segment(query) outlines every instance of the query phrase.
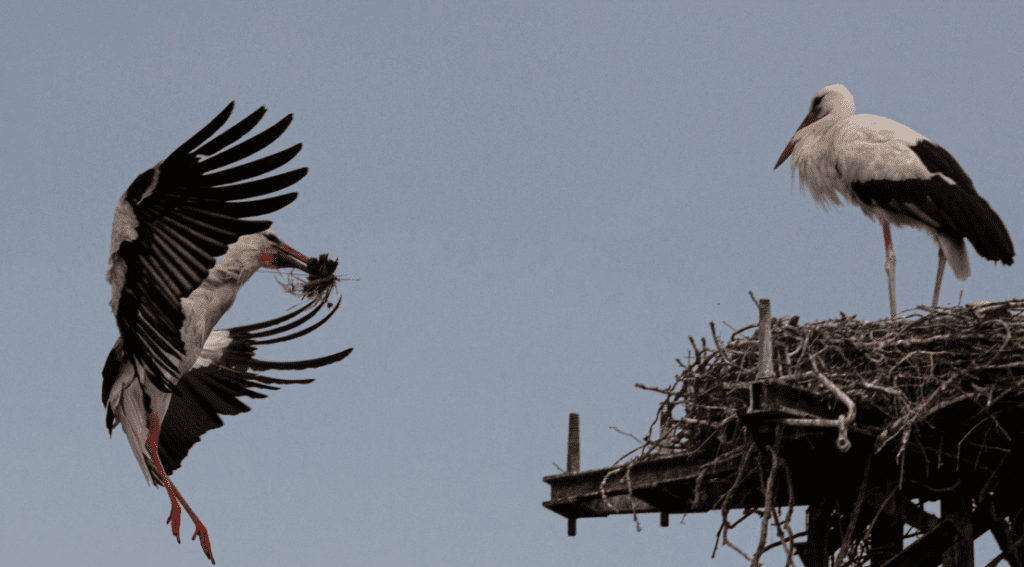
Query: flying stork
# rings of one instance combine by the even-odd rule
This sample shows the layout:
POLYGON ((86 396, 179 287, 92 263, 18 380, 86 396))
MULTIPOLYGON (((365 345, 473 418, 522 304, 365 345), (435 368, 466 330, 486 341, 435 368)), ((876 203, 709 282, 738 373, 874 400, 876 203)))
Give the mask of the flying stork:
POLYGON ((289 126, 291 115, 259 134, 233 146, 256 126, 267 110, 261 108, 223 133, 210 139, 227 121, 234 107, 233 101, 210 123, 158 164, 136 177, 116 206, 107 279, 112 287, 111 305, 120 335, 104 364, 102 394, 109 433, 120 423, 147 481, 166 488, 173 509, 168 520, 179 543, 180 501, 195 524, 204 553, 214 562, 208 531, 168 477, 203 433, 224 424, 218 415, 233 415, 250 410, 239 397, 262 398, 253 388, 278 389, 274 384, 308 383, 313 380, 282 380, 258 375, 249 370, 314 368, 339 361, 350 353, 351 349, 321 358, 287 363, 264 362, 253 358, 255 346, 302 336, 319 326, 337 310, 311 328, 282 337, 271 338, 308 321, 324 303, 297 321, 276 327, 299 312, 264 323, 214 331, 214 325, 232 305, 239 290, 260 268, 295 268, 308 272, 308 258, 285 244, 271 229, 271 221, 246 219, 279 210, 296 199, 296 192, 243 202, 287 188, 306 176, 306 167, 255 180, 289 162, 301 149, 301 144, 245 164, 241 162, 273 143, 289 126), (215 266, 215 257, 224 256, 215 266))
POLYGON ((906 126, 884 117, 865 114, 854 115, 854 98, 843 85, 835 84, 821 89, 812 100, 809 112, 779 158, 775 170, 792 154, 792 170, 799 170, 801 186, 807 186, 817 203, 826 211, 829 204, 841 205, 840 195, 882 225, 886 251, 885 269, 888 279, 891 316, 896 319, 895 290, 895 261, 889 225, 908 225, 925 230, 938 244, 938 267, 932 305, 937 306, 943 272, 947 259, 957 279, 965 280, 971 274, 964 239, 968 239, 982 258, 1012 265, 1014 253, 1013 243, 1001 219, 975 189, 971 180, 950 153, 906 126))

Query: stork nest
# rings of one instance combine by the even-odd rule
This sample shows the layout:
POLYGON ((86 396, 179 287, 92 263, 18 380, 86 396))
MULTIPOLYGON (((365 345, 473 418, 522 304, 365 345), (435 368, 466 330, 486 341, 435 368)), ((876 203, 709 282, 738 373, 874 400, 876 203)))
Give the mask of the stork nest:
MULTIPOLYGON (((888 319, 867 323, 841 313, 838 319, 799 325, 797 317, 772 319, 771 328, 774 371, 780 383, 829 396, 818 376, 822 373, 857 404, 854 444, 869 455, 885 453, 899 465, 899 485, 918 479, 935 481, 938 466, 945 475, 954 470, 956 483, 977 491, 979 503, 999 485, 996 472, 1009 457, 1012 437, 1024 438, 1024 379, 1024 299, 935 309, 922 308, 894 323, 888 319)), ((750 430, 738 421, 749 405, 748 384, 757 380, 759 349, 756 323, 735 331, 726 343, 718 337, 711 323, 713 344, 691 340, 692 349, 674 383, 665 389, 636 384, 638 388, 666 395, 647 437, 608 474, 627 474, 633 464, 667 454, 690 455, 701 464, 693 501, 700 501, 703 475, 732 462, 733 486, 709 508, 722 510, 721 542, 756 564, 765 550, 781 546, 787 553, 787 565, 793 561, 795 535, 788 525, 793 511, 791 470, 807 463, 786 463, 779 448, 790 426, 777 426, 775 447, 757 442, 750 430), (727 540, 727 531, 752 514, 761 516, 761 538, 752 558, 727 540), (762 507, 746 505, 746 514, 737 522, 728 521, 728 510, 736 507, 752 484, 765 497, 762 507), (785 485, 780 469, 789 483, 790 513, 781 518, 782 503, 772 503, 772 494, 785 485), (770 522, 775 526, 776 543, 765 543, 770 522)), ((836 558, 855 565, 869 562, 867 545, 846 536, 836 558)), ((929 500, 936 496, 919 492, 914 497, 929 500)), ((835 440, 836 428, 817 430, 830 432, 835 440)))
POLYGON ((286 274, 286 282, 277 281, 286 292, 304 300, 320 301, 332 306, 328 301, 329 297, 340 281, 354 279, 340 277, 334 274, 339 264, 337 260, 329 259, 327 254, 322 254, 317 258, 310 259, 307 263, 308 274, 298 275, 293 270, 286 274))

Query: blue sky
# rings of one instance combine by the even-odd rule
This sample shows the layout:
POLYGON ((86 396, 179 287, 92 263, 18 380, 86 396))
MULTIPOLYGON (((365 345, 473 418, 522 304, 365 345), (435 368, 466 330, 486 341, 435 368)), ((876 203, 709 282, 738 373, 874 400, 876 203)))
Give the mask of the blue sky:
MULTIPOLYGON (((105 275, 114 205, 134 177, 163 158, 234 100, 234 122, 264 104, 267 125, 292 112, 296 118, 277 147, 305 144, 293 164, 310 167, 296 202, 270 217, 282 239, 306 254, 328 253, 341 261, 343 304, 333 321, 306 339, 261 350, 264 359, 299 359, 355 348, 340 364, 283 378, 314 377, 316 383, 282 389, 203 437, 172 478, 210 530, 217 565, 708 565, 720 515, 694 515, 661 529, 656 516, 644 516, 639 534, 628 516, 580 521, 577 538, 565 537, 565 520, 540 506, 550 493, 541 478, 564 466, 568 413, 581 413, 583 469, 607 466, 636 445, 610 427, 644 435, 661 398, 632 384, 670 385, 692 336, 708 336, 710 320, 724 333, 757 320, 748 292, 772 299, 773 313, 818 321, 845 312, 869 320, 888 316, 882 231, 853 206, 825 213, 775 163, 820 87, 841 82, 854 94, 858 112, 890 116, 952 152, 1022 247, 1024 40, 1020 4, 886 4, 595 2, 418 3, 361 1, 312 4, 242 2, 134 6, 121 3, 8 3, 0 20, 0 175, 5 270, 0 271, 4 392, 0 406, 0 556, 10 565, 208 565, 197 542, 175 543, 165 522, 167 495, 146 485, 121 430, 108 439, 100 397, 100 369, 117 335, 105 275)), ((930 302, 937 252, 926 233, 894 230, 899 309, 930 302)), ((942 304, 1020 297, 1021 269, 984 262, 970 249, 973 276, 964 283, 946 274, 942 304)), ((221 326, 257 322, 282 314, 293 302, 266 273, 255 276, 221 326)), ((737 554, 721 549, 713 565, 745 565, 737 554)), ((750 550, 755 536, 753 525, 732 537, 750 550)), ((991 537, 979 544, 980 559, 994 556, 991 537)))

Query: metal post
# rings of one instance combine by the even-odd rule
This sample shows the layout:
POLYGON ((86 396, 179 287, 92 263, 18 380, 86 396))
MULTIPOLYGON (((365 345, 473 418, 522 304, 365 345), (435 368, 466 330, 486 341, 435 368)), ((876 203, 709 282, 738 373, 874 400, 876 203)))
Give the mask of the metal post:
POLYGON ((659 407, 659 439, 656 449, 658 453, 672 453, 672 448, 666 444, 670 441, 671 425, 670 421, 671 415, 671 410, 669 404, 665 403, 659 407))
POLYGON ((807 506, 806 517, 807 542, 802 551, 801 558, 806 567, 828 567, 830 554, 829 547, 829 532, 834 501, 831 492, 827 492, 807 506))
POLYGON ((757 379, 762 380, 775 378, 771 337, 771 314, 770 299, 764 298, 759 300, 758 304, 759 312, 759 339, 760 351, 757 379))
POLYGON ((894 558, 903 548, 903 524, 900 519, 889 516, 883 512, 879 517, 870 534, 870 550, 872 554, 872 564, 884 565, 888 561, 894 558))
MULTIPOLYGON (((657 453, 673 453, 672 448, 668 445, 671 435, 671 406, 667 403, 663 403, 659 409, 659 441, 657 445, 657 453)), ((661 510, 660 515, 660 527, 669 527, 669 513, 661 510)))
POLYGON ((940 499, 940 509, 943 520, 951 521, 955 529, 955 541, 952 546, 945 550, 942 556, 942 567, 974 567, 974 537, 970 501, 959 493, 954 491, 945 495, 940 499))
MULTIPOLYGON (((580 445, 579 422, 579 413, 570 413, 569 418, 568 450, 567 459, 567 473, 576 473, 580 471, 580 445)), ((576 518, 568 518, 568 536, 572 537, 576 536, 576 518)))

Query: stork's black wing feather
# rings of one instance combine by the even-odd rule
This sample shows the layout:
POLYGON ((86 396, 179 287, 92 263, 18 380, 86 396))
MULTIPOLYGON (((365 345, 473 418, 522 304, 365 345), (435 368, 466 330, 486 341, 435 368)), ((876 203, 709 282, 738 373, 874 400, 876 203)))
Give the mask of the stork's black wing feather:
MULTIPOLYGON (((263 231, 271 225, 270 220, 250 220, 246 217, 268 214, 284 207, 297 197, 291 193, 256 200, 235 202, 283 190, 300 180, 307 172, 306 167, 262 179, 250 180, 284 165, 298 153, 302 144, 252 162, 239 163, 276 141, 291 122, 291 114, 258 135, 227 149, 251 131, 267 111, 263 107, 216 137, 212 137, 227 121, 234 106, 233 101, 210 123, 153 168, 138 176, 122 197, 115 214, 111 267, 108 278, 115 290, 112 304, 126 354, 164 391, 172 392, 185 348, 179 333, 185 319, 179 303, 201 284, 219 256, 242 235, 263 231), (210 171, 233 164, 237 166, 214 174, 210 171)), ((103 399, 105 404, 117 372, 104 372, 103 399)))
POLYGON ((1011 265, 1015 254, 1012 241, 1001 219, 984 198, 978 194, 970 178, 948 151, 924 138, 909 146, 932 175, 926 179, 877 180, 852 184, 852 190, 864 203, 876 203, 886 209, 918 220, 955 239, 967 238, 981 257, 1011 265))
POLYGON ((250 398, 266 398, 258 389, 277 390, 281 384, 309 384, 313 379, 290 380, 265 377, 249 370, 300 370, 320 367, 342 360, 352 352, 351 348, 325 357, 293 362, 268 362, 253 358, 257 346, 302 336, 314 330, 331 318, 340 306, 340 302, 321 320, 307 328, 285 337, 276 337, 301 325, 311 319, 320 310, 321 304, 304 316, 287 323, 315 304, 311 302, 298 311, 266 322, 237 327, 213 333, 227 333, 230 340, 219 349, 212 344, 221 338, 212 336, 196 366, 183 375, 177 386, 180 395, 173 396, 160 430, 159 449, 161 460, 168 474, 178 468, 190 449, 206 431, 223 426, 222 415, 235 415, 249 411, 250 407, 239 399, 243 396, 250 398))

